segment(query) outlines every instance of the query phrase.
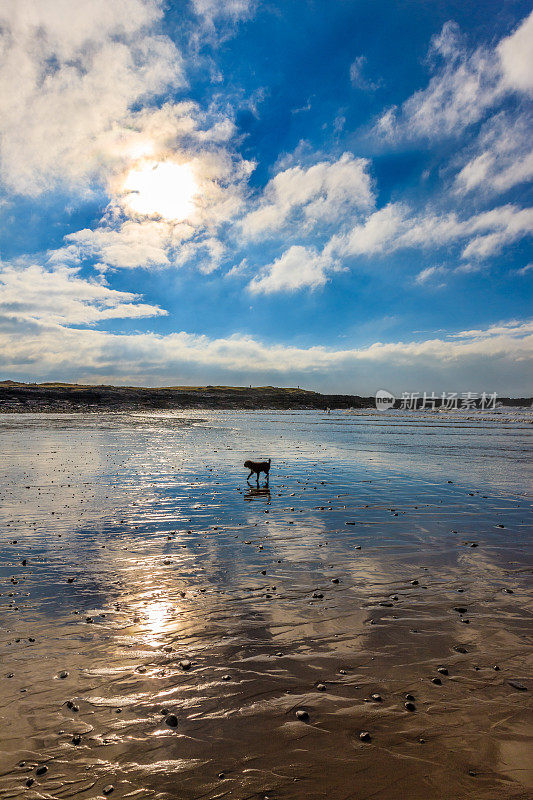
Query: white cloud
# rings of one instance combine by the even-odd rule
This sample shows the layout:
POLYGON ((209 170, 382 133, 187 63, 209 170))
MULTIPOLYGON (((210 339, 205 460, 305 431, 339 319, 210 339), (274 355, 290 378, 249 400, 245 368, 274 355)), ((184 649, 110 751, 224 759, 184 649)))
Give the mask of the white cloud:
POLYGON ((327 280, 327 272, 334 268, 331 261, 312 249, 301 246, 293 245, 275 261, 263 269, 260 274, 252 279, 248 286, 249 290, 255 294, 267 294, 285 291, 294 291, 303 288, 316 288, 325 284, 327 280))
POLYGON ((503 72, 503 81, 509 88, 528 93, 533 93, 533 11, 522 23, 512 35, 503 39, 497 47, 503 72))
POLYGON ((290 223, 297 223, 300 231, 302 227, 310 231, 319 224, 336 221, 341 216, 351 213, 365 211, 372 207, 374 203, 371 181, 368 171, 369 160, 361 158, 355 158, 349 153, 344 153, 337 161, 321 161, 307 168, 296 165, 280 172, 267 183, 257 208, 247 214, 241 222, 243 237, 252 240, 276 234, 290 223))
POLYGON ((360 55, 351 63, 349 71, 350 79, 352 85, 364 91, 374 91, 379 87, 379 83, 370 80, 364 76, 365 67, 367 60, 365 56, 360 55))
POLYGON ((516 185, 528 181, 533 175, 533 150, 531 142, 532 121, 530 116, 524 112, 514 115, 502 112, 491 119, 484 124, 468 161, 457 175, 455 181, 457 194, 480 189, 487 193, 503 192, 516 185))
POLYGON ((533 12, 512 35, 502 40, 496 48, 480 47, 474 50, 468 50, 461 38, 458 26, 452 22, 447 22, 439 35, 431 39, 430 54, 434 61, 438 60, 440 64, 427 87, 416 92, 404 102, 400 109, 392 108, 383 113, 377 124, 377 132, 391 139, 428 137, 436 138, 457 133, 483 117, 487 110, 499 103, 510 92, 530 92, 533 88, 533 12))
POLYGON ((212 24, 217 20, 229 18, 235 21, 241 19, 245 19, 252 15, 255 5, 255 0, 192 0, 194 11, 200 17, 208 24, 212 24))
POLYGON ((127 144, 133 106, 169 89, 184 85, 182 59, 173 42, 156 30, 162 14, 159 0, 131 0, 111 3, 106 0, 87 0, 83 4, 62 0, 5 0, 0 9, 0 99, 1 173, 6 185, 15 192, 35 195, 61 184, 89 188, 94 178, 106 170, 127 144))
POLYGON ((14 328, 5 322, 0 325, 0 366, 4 375, 15 377, 31 374, 33 379, 75 379, 86 381, 171 385, 196 381, 202 383, 241 383, 256 382, 293 385, 297 382, 320 388, 371 394, 383 384, 394 392, 426 390, 439 392, 446 390, 497 391, 501 394, 523 394, 528 392, 527 376, 533 363, 533 324, 518 321, 496 325, 483 330, 463 331, 448 338, 437 338, 418 341, 389 343, 377 342, 369 346, 342 350, 319 347, 304 348, 264 343, 245 335, 216 339, 179 332, 162 336, 151 333, 117 335, 99 331, 67 328, 57 324, 28 322, 21 337, 20 327, 14 328))
POLYGON ((111 289, 107 285, 79 278, 79 268, 62 266, 50 271, 37 264, 22 265, 0 265, 0 315, 20 321, 44 321, 63 325, 78 324, 90 324, 109 319, 151 317, 168 313, 157 306, 140 303, 140 295, 111 289))
POLYGON ((326 257, 340 257, 381 254, 412 247, 421 248, 440 247, 470 238, 462 252, 462 258, 486 258, 501 250, 505 245, 516 241, 533 232, 533 209, 521 209, 511 203, 461 220, 456 213, 439 215, 429 212, 419 215, 411 215, 404 205, 391 203, 368 217, 364 223, 356 225, 347 234, 334 236, 323 250, 326 257))

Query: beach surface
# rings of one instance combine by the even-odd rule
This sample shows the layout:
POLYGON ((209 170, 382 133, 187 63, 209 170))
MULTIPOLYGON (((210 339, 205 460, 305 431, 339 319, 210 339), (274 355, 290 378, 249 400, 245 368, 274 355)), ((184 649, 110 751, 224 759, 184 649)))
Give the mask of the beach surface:
POLYGON ((0 798, 93 800, 103 798, 315 800, 467 800, 524 799, 533 797, 532 632, 531 411, 516 409, 482 413, 266 411, 200 411, 70 414, 2 414, 0 420, 0 580, 0 798), (247 485, 243 461, 273 458, 269 489, 247 485))

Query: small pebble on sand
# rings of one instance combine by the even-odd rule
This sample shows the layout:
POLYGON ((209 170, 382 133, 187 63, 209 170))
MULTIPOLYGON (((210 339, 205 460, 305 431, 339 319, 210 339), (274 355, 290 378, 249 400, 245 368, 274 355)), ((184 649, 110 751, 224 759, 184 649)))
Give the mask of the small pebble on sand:
POLYGON ((307 711, 303 709, 298 709, 296 712, 296 716, 300 721, 304 721, 305 722, 309 721, 309 715, 307 711))
POLYGON ((367 731, 362 731, 359 735, 359 739, 363 742, 370 742, 371 740, 371 734, 367 731))
POLYGON ((165 722, 169 727, 173 727, 173 728, 177 727, 178 723, 178 719, 176 715, 174 714, 170 714, 165 718, 165 722))

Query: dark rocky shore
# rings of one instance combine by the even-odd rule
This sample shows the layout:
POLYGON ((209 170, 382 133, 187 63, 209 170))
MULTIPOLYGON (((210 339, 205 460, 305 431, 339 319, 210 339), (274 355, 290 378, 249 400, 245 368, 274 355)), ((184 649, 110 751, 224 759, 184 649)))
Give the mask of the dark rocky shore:
POLYGON ((164 409, 295 409, 358 408, 375 407, 375 398, 349 395, 327 395, 300 389, 270 387, 228 387, 224 386, 151 388, 107 386, 90 386, 57 383, 29 384, 6 381, 0 383, 0 412, 67 412, 122 411, 164 409))

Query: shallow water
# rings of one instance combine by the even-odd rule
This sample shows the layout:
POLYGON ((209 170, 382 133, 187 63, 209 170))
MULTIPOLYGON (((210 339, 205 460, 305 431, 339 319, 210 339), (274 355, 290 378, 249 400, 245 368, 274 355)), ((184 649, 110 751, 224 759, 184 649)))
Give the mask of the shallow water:
POLYGON ((527 750, 531 732, 529 664, 531 638, 531 414, 519 411, 449 416, 425 413, 210 412, 190 411, 148 414, 0 415, 2 548, 1 552, 0 641, 4 677, 0 703, 0 798, 100 798, 105 785, 114 785, 113 797, 158 798, 373 798, 530 797, 533 777, 527 750), (269 490, 247 485, 243 460, 273 457, 269 490), (405 693, 416 696, 415 713, 404 709, 405 693), (169 714, 177 715, 177 728, 164 723, 169 714), (307 710, 309 721, 296 719, 297 709, 307 710), (371 742, 358 739, 362 730, 370 731, 371 742), (45 764, 48 773, 37 777, 36 766, 45 764), (376 691, 383 700, 367 702, 376 691))

